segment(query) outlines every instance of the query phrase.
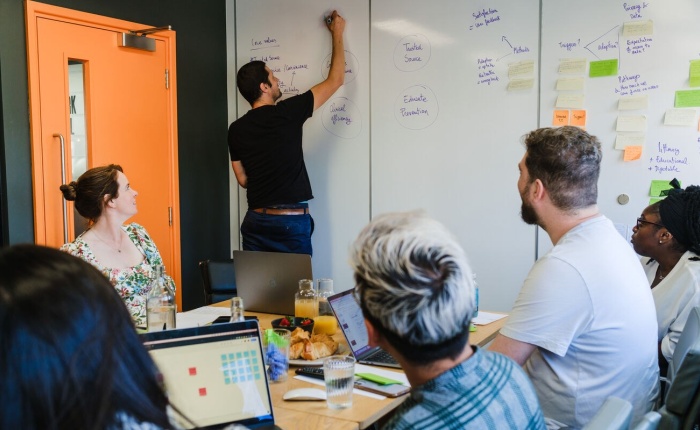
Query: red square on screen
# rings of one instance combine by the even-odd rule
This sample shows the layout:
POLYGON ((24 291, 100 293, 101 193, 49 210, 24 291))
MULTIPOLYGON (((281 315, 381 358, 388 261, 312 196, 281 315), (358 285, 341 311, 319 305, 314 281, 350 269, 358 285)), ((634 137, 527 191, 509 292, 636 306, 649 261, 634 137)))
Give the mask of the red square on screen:
POLYGON ((195 367, 190 367, 189 369, 188 367, 189 374, 190 376, 194 376, 197 375, 197 368, 195 367))
POLYGON ((199 388, 199 395, 201 396, 205 396, 207 395, 207 391, 205 387, 201 388, 199 388))

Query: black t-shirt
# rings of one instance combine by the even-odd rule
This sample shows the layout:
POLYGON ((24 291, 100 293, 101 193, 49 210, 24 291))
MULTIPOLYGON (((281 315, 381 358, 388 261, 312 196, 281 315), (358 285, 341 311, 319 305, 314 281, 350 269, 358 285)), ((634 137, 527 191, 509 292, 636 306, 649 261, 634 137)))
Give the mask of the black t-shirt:
POLYGON ((247 200, 250 209, 259 208, 282 204, 290 204, 305 201, 313 198, 311 187, 304 161, 302 147, 302 125, 313 113, 313 93, 308 91, 300 95, 281 101, 275 105, 262 106, 251 110, 230 125, 228 133, 228 142, 231 161, 241 161, 247 176, 247 200))

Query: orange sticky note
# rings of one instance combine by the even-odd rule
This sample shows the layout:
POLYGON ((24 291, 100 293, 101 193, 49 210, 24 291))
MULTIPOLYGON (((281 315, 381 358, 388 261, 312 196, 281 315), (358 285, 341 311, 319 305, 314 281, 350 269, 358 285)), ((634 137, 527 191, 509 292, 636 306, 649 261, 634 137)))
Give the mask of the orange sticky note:
POLYGON ((626 146, 624 152, 624 161, 630 161, 637 160, 641 158, 642 150, 642 146, 626 146))
POLYGON ((586 123, 586 110, 572 110, 571 112, 571 116, 570 125, 575 126, 581 127, 585 127, 586 123))
POLYGON ((555 126, 562 126, 569 125, 569 111, 567 110, 555 110, 554 112, 552 125, 555 126))

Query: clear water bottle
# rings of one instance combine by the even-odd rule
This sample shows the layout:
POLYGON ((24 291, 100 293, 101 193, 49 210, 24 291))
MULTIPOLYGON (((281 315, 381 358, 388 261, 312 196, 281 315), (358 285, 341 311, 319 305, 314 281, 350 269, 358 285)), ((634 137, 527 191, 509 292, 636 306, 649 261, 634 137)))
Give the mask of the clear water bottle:
POLYGON ((478 316, 479 304, 479 287, 476 278, 476 274, 473 274, 472 277, 474 287, 475 295, 475 309, 473 314, 473 318, 474 317, 478 316))
POLYGON ((238 322, 245 321, 244 312, 244 306, 243 301, 241 297, 233 297, 231 300, 231 315, 230 322, 238 322))
POLYGON ((147 304, 146 308, 147 324, 148 331, 160 331, 170 329, 174 329, 176 325, 176 307, 174 291, 170 287, 164 276, 164 268, 162 265, 154 266, 154 280, 152 281, 151 288, 147 296, 147 304))
POLYGON ((335 316, 329 304, 327 299, 334 294, 333 283, 332 279, 325 278, 317 279, 318 314, 320 316, 335 316))
POLYGON ((314 289, 313 281, 309 279, 303 279, 299 281, 299 289, 295 296, 295 317, 309 318, 313 319, 317 316, 318 310, 318 303, 316 293, 314 289))
POLYGON ((316 334, 322 333, 331 336, 335 334, 338 328, 338 323, 327 299, 334 294, 332 279, 317 279, 318 315, 315 319, 314 332, 316 334))

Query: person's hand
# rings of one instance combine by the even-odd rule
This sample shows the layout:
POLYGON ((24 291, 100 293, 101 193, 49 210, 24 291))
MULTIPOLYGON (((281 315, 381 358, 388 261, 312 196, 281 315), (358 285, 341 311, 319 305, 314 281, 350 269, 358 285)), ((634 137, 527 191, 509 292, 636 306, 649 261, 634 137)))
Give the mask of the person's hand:
POLYGON ((343 34, 345 26, 345 22, 344 18, 340 16, 335 9, 330 17, 330 23, 325 23, 330 31, 335 34, 343 34))

